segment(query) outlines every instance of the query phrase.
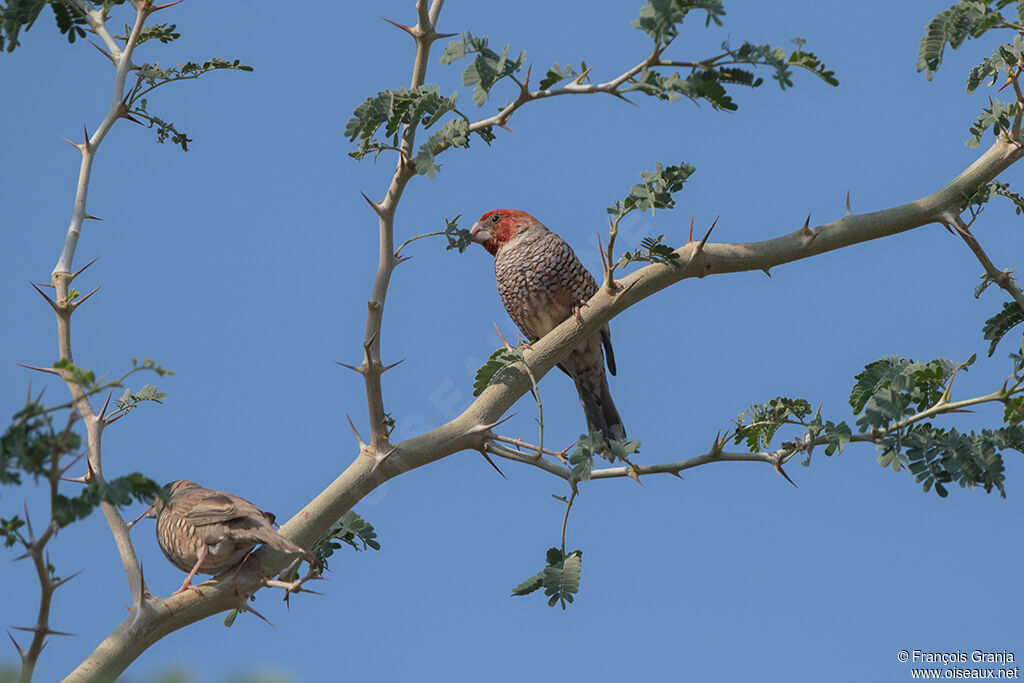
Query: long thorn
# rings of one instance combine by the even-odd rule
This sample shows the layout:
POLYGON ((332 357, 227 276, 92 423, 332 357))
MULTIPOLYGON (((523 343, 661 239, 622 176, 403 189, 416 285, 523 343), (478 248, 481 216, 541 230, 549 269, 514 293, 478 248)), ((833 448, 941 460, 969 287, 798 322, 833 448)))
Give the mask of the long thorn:
POLYGON ((61 371, 54 368, 47 368, 18 363, 16 364, 20 366, 32 370, 37 371, 48 374, 52 374, 60 377, 64 377, 61 371))
POLYGON ((160 5, 151 6, 148 11, 149 14, 165 9, 183 2, 183 0, 176 0, 172 2, 160 5))
POLYGON ((97 261, 100 257, 97 257, 92 260, 83 266, 71 276, 72 282, 76 278, 83 272, 97 261))
POLYGON ((54 311, 58 311, 59 308, 55 301, 51 299, 34 283, 30 282, 31 286, 44 298, 54 311))
POLYGON ((784 470, 780 464, 776 463, 774 466, 777 473, 781 474, 790 484, 794 486, 794 488, 799 488, 791 478, 786 474, 784 470))
POLYGON ((341 366, 356 372, 362 374, 358 367, 352 365, 337 361, 334 362, 340 366, 341 366))
POLYGON ((578 85, 582 83, 583 79, 585 79, 593 68, 593 66, 586 68, 586 70, 580 74, 574 79, 573 83, 578 85))
POLYGON ((481 453, 485 459, 499 474, 503 478, 508 479, 488 455, 485 451, 481 451, 481 453))
POLYGON ((111 389, 98 417, 101 422, 104 419, 106 411, 113 393, 111 389))
POLYGON ((359 192, 364 199, 371 207, 378 216, 380 215, 381 211, 379 204, 370 199, 364 192, 359 192))
POLYGON ((396 362, 385 366, 384 365, 381 371, 382 374, 404 362, 404 358, 396 362))
POLYGON ((94 42, 90 40, 90 44, 98 50, 113 63, 116 65, 116 61, 111 54, 94 42))
POLYGON ((72 308, 75 309, 81 305, 101 288, 103 284, 99 285, 90 292, 83 297, 72 303, 72 308))
POLYGON ((11 641, 19 655, 19 657, 23 658, 25 653, 14 638, 8 629, 8 634, 11 641))
POLYGON ((350 415, 346 414, 347 419, 354 434, 360 449, 361 450, 365 449, 367 445, 362 439, 354 425, 353 421, 352 421, 350 415))
POLYGON ((392 20, 388 19, 382 16, 380 18, 385 21, 402 30, 415 38, 415 35, 411 27, 404 25, 392 20))
POLYGON ((720 216, 717 216, 716 218, 700 243, 698 247, 698 251, 702 251, 711 233, 719 220, 720 216))

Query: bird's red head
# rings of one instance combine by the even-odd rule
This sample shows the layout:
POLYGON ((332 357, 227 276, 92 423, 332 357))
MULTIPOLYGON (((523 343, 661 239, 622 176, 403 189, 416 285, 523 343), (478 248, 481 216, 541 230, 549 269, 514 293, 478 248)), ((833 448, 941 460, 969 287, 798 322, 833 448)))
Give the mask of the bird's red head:
POLYGON ((496 255, 499 249, 516 235, 522 229, 539 223, 534 217, 524 211, 512 209, 497 209, 485 213, 473 226, 470 231, 473 241, 480 243, 490 254, 496 255))

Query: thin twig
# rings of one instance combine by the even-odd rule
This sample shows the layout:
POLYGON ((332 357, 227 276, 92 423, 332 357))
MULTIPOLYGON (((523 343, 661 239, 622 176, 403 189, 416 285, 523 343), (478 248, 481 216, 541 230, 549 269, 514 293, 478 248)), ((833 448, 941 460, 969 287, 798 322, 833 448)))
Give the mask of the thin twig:
POLYGON ((944 217, 947 224, 952 226, 972 251, 982 266, 988 278, 1011 295, 1023 312, 1024 310, 1024 293, 1009 272, 998 269, 993 263, 963 220, 959 213, 949 211, 944 217))

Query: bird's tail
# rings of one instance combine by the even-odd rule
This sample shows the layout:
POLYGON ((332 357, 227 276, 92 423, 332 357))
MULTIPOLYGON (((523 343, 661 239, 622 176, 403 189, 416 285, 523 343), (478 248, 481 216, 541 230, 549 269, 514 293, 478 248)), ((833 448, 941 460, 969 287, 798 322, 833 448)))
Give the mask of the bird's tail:
POLYGON ((580 400, 583 407, 587 424, 588 432, 599 431, 607 439, 622 440, 626 438, 624 427, 610 393, 607 377, 602 371, 601 376, 600 390, 596 391, 584 385, 579 377, 575 381, 580 400))
POLYGON ((269 526, 259 526, 250 530, 250 534, 263 543, 279 551, 287 553, 300 554, 309 557, 310 552, 286 538, 268 525, 269 526))

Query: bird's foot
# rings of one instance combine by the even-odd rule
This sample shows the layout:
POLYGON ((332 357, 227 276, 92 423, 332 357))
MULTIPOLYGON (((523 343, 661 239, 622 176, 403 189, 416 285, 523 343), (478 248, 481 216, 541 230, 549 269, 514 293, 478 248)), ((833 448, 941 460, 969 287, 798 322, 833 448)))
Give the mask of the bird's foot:
POLYGON ((582 325, 583 321, 581 313, 583 307, 587 307, 589 305, 587 301, 582 300, 573 307, 573 315, 576 320, 578 324, 582 325))
POLYGON ((203 596, 199 587, 191 583, 191 577, 183 583, 181 587, 172 594, 172 596, 177 595, 184 592, 188 590, 194 591, 199 597, 203 596))

